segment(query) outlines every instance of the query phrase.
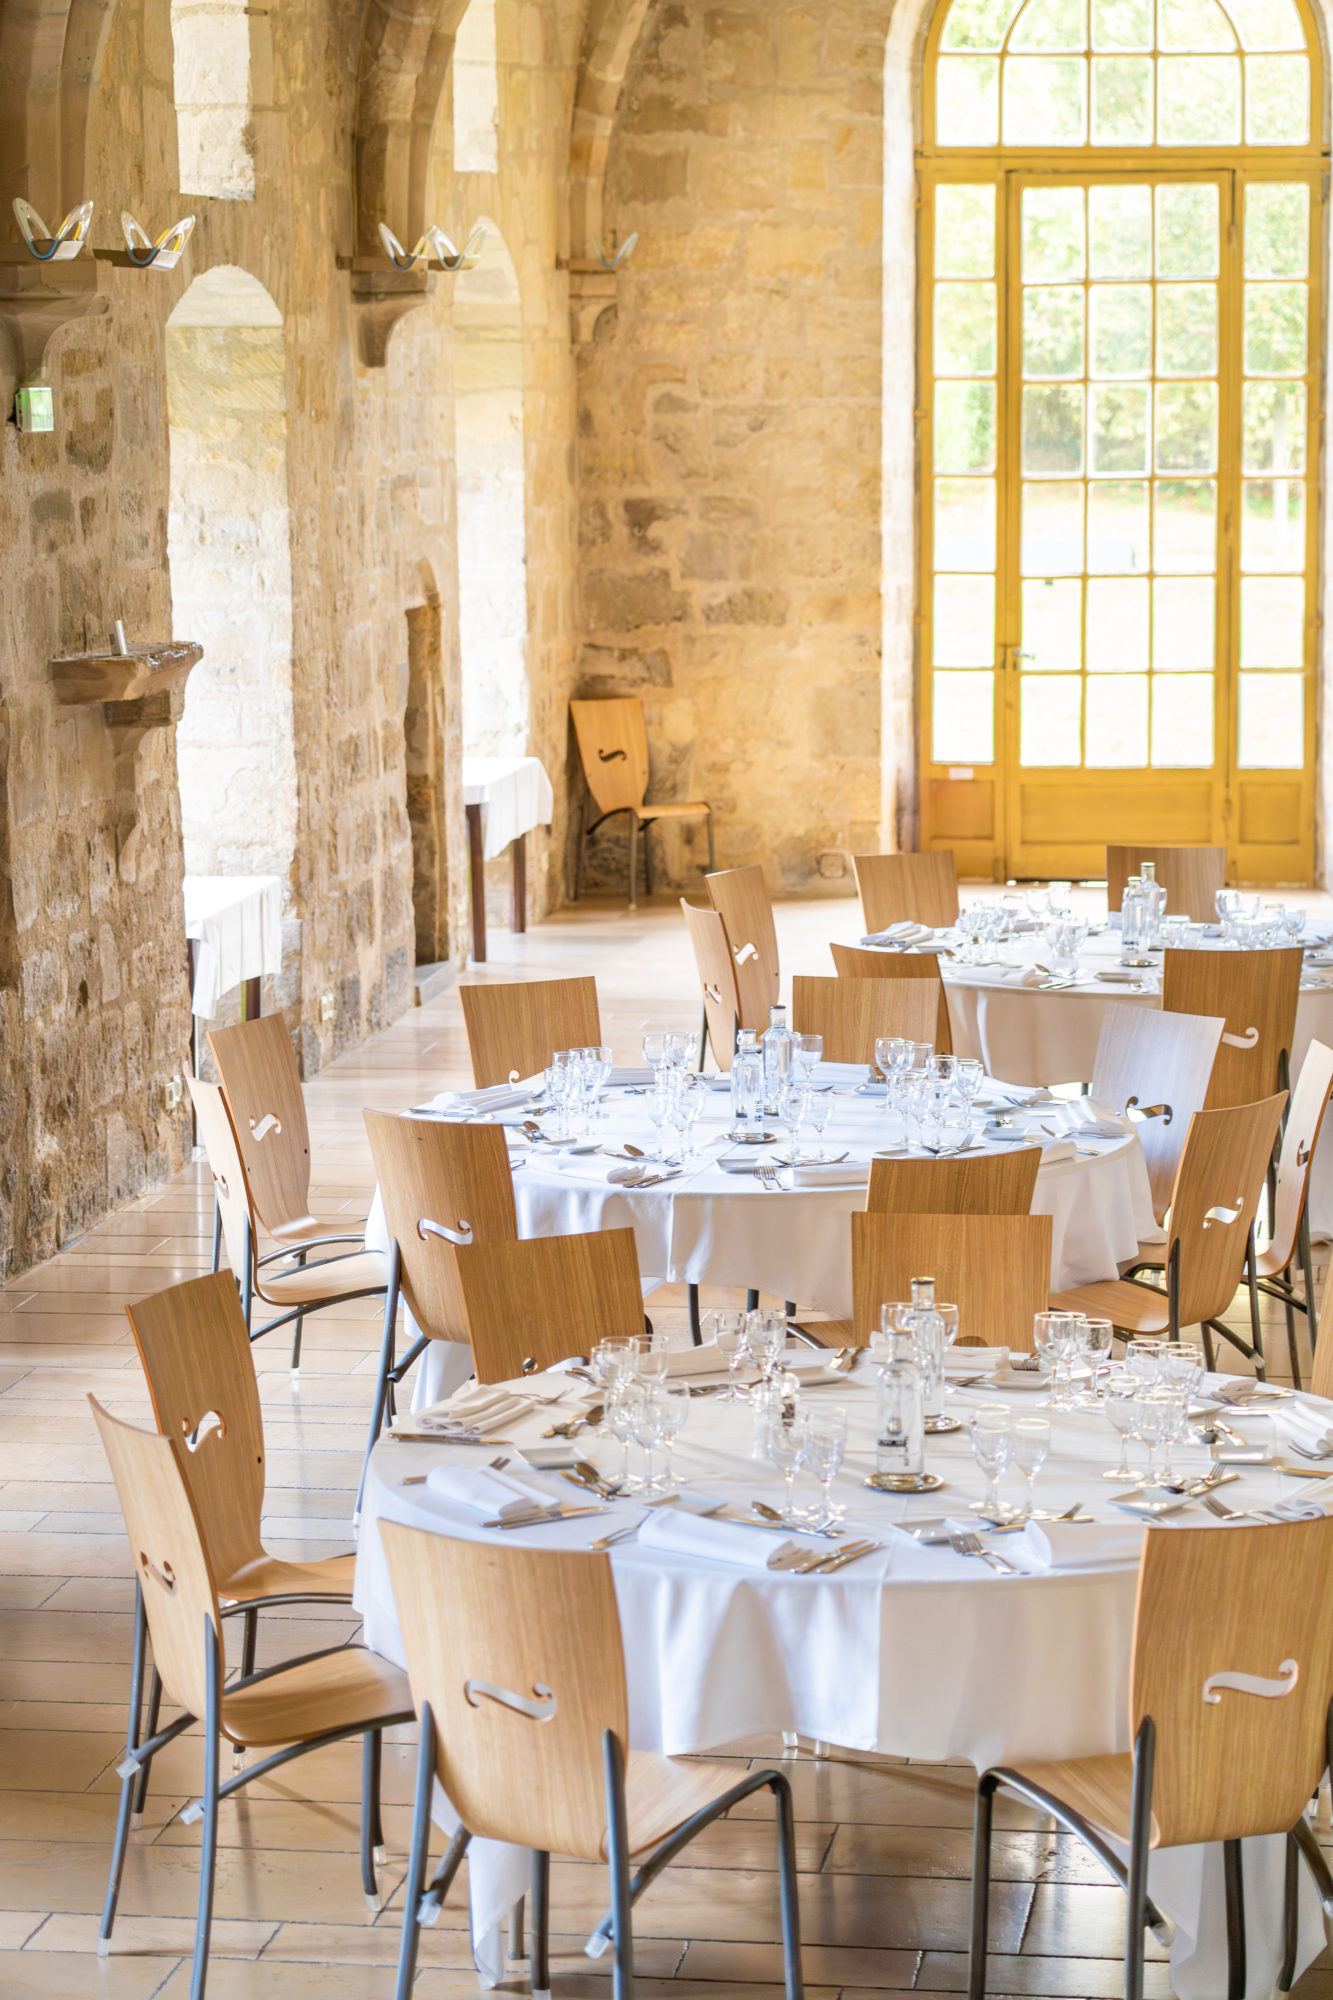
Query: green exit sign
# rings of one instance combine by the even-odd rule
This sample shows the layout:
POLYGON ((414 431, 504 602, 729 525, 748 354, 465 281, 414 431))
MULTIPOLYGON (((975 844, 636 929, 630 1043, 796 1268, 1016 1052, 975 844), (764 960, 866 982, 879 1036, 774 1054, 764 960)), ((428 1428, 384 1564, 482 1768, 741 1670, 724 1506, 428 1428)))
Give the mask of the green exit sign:
POLYGON ((51 386, 39 383, 23 384, 16 390, 15 419, 20 432, 52 432, 54 428, 54 400, 51 386))

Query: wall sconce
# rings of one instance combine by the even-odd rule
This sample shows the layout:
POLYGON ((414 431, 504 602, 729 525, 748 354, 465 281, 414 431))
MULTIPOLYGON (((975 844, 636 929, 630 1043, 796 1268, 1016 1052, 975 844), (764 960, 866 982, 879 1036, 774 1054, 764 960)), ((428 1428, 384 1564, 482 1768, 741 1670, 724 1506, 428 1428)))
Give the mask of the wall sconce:
POLYGON ((53 235, 32 206, 23 197, 13 199, 13 208, 20 230, 32 256, 39 261, 67 261, 77 256, 86 238, 94 207, 93 201, 88 200, 72 208, 53 235))
POLYGON ((378 232, 387 255, 396 268, 402 271, 409 271, 420 261, 429 266, 433 258, 445 271, 471 270, 478 263, 486 229, 485 224, 479 223, 474 226, 460 252, 438 226, 432 225, 424 232, 411 252, 407 252, 385 222, 380 222, 378 232))
POLYGON ((625 241, 613 258, 608 258, 599 238, 594 235, 590 236, 590 242, 603 268, 608 271, 615 271, 622 261, 627 260, 633 251, 638 241, 638 232, 634 232, 625 241))
POLYGON ((164 271, 172 269, 177 265, 195 225, 195 217, 191 215, 181 219, 162 232, 154 242, 136 219, 128 211, 122 211, 121 222, 130 263, 137 268, 155 267, 164 271))

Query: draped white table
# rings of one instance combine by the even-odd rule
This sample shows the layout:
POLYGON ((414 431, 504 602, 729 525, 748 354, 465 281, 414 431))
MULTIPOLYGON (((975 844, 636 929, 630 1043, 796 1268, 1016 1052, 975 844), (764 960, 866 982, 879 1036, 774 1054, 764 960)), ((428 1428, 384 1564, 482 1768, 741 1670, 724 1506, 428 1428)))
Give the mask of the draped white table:
MULTIPOLYGON (((1129 1749, 1127 1675, 1132 1640, 1137 1558, 1123 1548, 1107 1564, 1004 1577, 945 1548, 918 1546, 890 1524, 966 1512, 983 1487, 962 1433, 927 1440, 927 1465, 947 1480, 941 1494, 907 1498, 868 1493, 861 1483, 872 1466, 873 1400, 866 1369, 856 1379, 806 1391, 808 1405, 843 1404, 849 1412, 849 1452, 835 1489, 853 1530, 876 1533, 885 1545, 873 1556, 825 1578, 747 1572, 726 1563, 623 1543, 611 1552, 628 1670, 631 1743, 670 1754, 702 1752, 757 1732, 795 1732, 836 1745, 933 1761, 963 1757, 979 1768, 1001 1761, 1063 1758, 1129 1749)), ((377 1525, 385 1517, 453 1536, 490 1539, 475 1517, 424 1486, 401 1483, 451 1458, 478 1463, 475 1450, 384 1439, 373 1454, 360 1530, 355 1597, 369 1644, 400 1662, 404 1653, 377 1525)), ((1180 2000, 1214 2000, 1227 1987, 1220 1849, 1159 1851, 1151 1860, 1150 1893, 1174 1926, 1171 1981, 1180 2000)), ((780 1480, 751 1454, 752 1413, 717 1400, 696 1399, 675 1453, 690 1488, 746 1506, 755 1497, 780 1500, 780 1480)), ((1041 1503, 1058 1509, 1078 1498, 1099 1521, 1120 1523, 1101 1476, 1117 1445, 1098 1412, 1056 1415, 1052 1455, 1038 1485, 1041 1503)), ((1284 1842, 1280 1837, 1245 1843, 1249 2000, 1270 2000, 1280 1960, 1284 1842)), ((470 1857, 473 1934, 481 1970, 501 1975, 495 1928, 526 1885, 525 1857, 497 1843, 474 1843, 470 1857)), ((506 1538, 531 1546, 577 1548, 637 1515, 633 1501, 616 1501, 608 1513, 506 1538)), ((1237 1508, 1333 1489, 1249 1467, 1227 1491, 1237 1508)), ((958 1389, 950 1401, 961 1416, 980 1399, 1032 1410, 1041 1394, 984 1387, 958 1389)), ((1301 1968, 1324 1946, 1318 1902, 1307 1880, 1301 1898, 1301 1968)), ((1064 1532, 1079 1564, 1096 1560, 1106 1546, 1096 1527, 1064 1532)), ((553 1420, 548 1408, 501 1427, 521 1448, 553 1420)), ((579 1450, 609 1472, 619 1470, 619 1445, 581 1438, 579 1450)), ((1237 1419, 1257 1440, 1274 1429, 1271 1417, 1237 1419)), ((1203 1447, 1187 1447, 1181 1464, 1206 1468, 1203 1447)), ((1196 1507, 1180 1518, 1207 1531, 1212 1519, 1196 1507)), ((1000 1925, 992 1949, 1018 1949, 1000 1925)), ((550 1375, 513 1385, 521 1390, 562 1380, 550 1375)), ((572 1488, 548 1474, 564 1498, 572 1488)))
POLYGON ((185 876, 183 883, 186 940, 195 946, 192 1009, 193 1016, 213 1019, 222 996, 247 980, 280 973, 282 966, 282 879, 277 876, 185 876))
MULTIPOLYGON (((769 1194, 753 1174, 730 1174, 716 1164, 730 1118, 727 1090, 712 1091, 694 1132, 692 1162, 678 1179, 633 1192, 609 1181, 624 1159, 529 1148, 514 1157, 514 1191, 520 1236, 531 1237, 633 1227, 642 1277, 651 1285, 668 1282, 757 1289, 842 1319, 851 1316, 850 1216, 864 1207, 870 1153, 901 1141, 901 1126, 890 1123, 884 1095, 857 1095, 866 1073, 861 1066, 820 1064, 816 1079, 832 1083, 837 1094, 824 1148, 831 1156, 847 1150, 860 1172, 841 1185, 785 1186, 769 1194)), ((1157 1230, 1143 1155, 1136 1135, 1128 1128, 1119 1139, 1080 1139, 1072 1157, 1042 1162, 1032 1212, 1053 1217, 1051 1289, 1062 1290, 1113 1275, 1157 1230)), ((644 1097, 615 1089, 606 1094, 607 1117, 594 1128, 603 1147, 621 1149, 627 1140, 650 1152, 657 1142, 644 1097)), ((414 1407, 448 1393, 471 1371, 468 1350, 435 1341, 419 1368, 414 1407)), ((367 1222, 366 1247, 388 1250, 388 1235, 378 1189, 367 1222)), ((1023 1119, 1034 1143, 1051 1141, 1042 1126, 1056 1115, 1050 1106, 1023 1119)), ((776 1148, 755 1148, 758 1159, 771 1160, 776 1148)))
POLYGON ((469 837, 474 960, 486 961, 485 888, 484 864, 512 846, 512 887, 511 930, 517 934, 526 930, 526 833, 539 825, 550 825, 554 804, 553 788, 543 765, 536 757, 487 757, 471 755, 462 759, 461 780, 469 837))

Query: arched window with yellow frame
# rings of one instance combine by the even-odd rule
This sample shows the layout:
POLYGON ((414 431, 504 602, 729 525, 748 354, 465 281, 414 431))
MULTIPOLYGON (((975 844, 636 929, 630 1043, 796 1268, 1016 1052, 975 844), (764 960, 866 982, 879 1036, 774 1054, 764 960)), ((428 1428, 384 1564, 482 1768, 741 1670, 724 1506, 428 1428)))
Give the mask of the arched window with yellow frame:
POLYGON ((928 38, 922 113, 920 374, 922 415, 921 602, 922 844, 953 846, 963 871, 1021 876, 1100 874, 1106 842, 1225 843, 1238 879, 1304 882, 1314 873, 1317 460, 1321 418, 1322 68, 1312 20, 1294 0, 955 0, 938 9, 928 38))

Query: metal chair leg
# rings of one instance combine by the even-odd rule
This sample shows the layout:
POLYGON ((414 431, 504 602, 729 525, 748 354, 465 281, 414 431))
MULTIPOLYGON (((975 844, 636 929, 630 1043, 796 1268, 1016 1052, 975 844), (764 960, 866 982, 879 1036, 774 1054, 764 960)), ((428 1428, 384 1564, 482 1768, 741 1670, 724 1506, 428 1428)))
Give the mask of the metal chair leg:
POLYGON ((527 1957, 525 1937, 525 1897, 520 1896, 509 1913, 507 1956, 511 1962, 519 1962, 527 1957))
POLYGON ((1253 1224, 1250 1229, 1246 1263, 1246 1276, 1250 1308, 1253 1355, 1256 1376, 1262 1381, 1266 1375, 1266 1362, 1264 1357, 1262 1331, 1259 1315, 1259 1296, 1257 1280, 1257 1257, 1253 1224))
POLYGON ((1151 1803, 1155 1742, 1155 1730, 1150 1718, 1140 1724, 1135 1746, 1131 1810, 1131 1838, 1128 1871, 1124 1970, 1125 2000, 1143 2000, 1144 1970, 1144 1935, 1147 1924, 1147 1878, 1151 1829, 1151 1803))
POLYGON ((786 2000, 803 2000, 803 1989, 794 1813, 790 1786, 785 1777, 780 1777, 772 1784, 777 1822, 779 1882, 786 2000))
POLYGON ((578 837, 576 847, 574 883, 572 901, 578 901, 581 895, 587 827, 587 809, 586 800, 580 806, 578 837))
POLYGON ((687 1287, 687 1295, 690 1329, 693 1343, 696 1347, 702 1344, 699 1293, 699 1285, 691 1283, 687 1287))
POLYGON ((369 1431, 358 1488, 353 1519, 359 1520, 371 1453, 381 1434, 389 1388, 389 1377, 394 1361, 396 1315, 401 1284, 401 1253, 396 1240, 391 1244, 389 1277, 386 1289, 378 1377, 369 1431))
POLYGON ((1289 1993, 1295 1978, 1299 1938, 1299 1875, 1300 1849, 1294 1834, 1288 1834, 1286 1843, 1284 1887, 1283 1959, 1277 1982, 1277 1991, 1284 1995, 1289 1993))
POLYGON ((747 1303, 746 1308, 748 1312, 758 1311, 759 1293, 758 1289, 751 1289, 747 1291, 747 1303))
POLYGON ((205 1721, 205 1764, 203 1794, 203 1822, 197 1916, 189 2000, 203 2000, 208 1964, 216 1869, 220 1734, 221 1660, 220 1638, 210 1618, 205 1617, 206 1676, 207 1694, 205 1721))
POLYGON ((1307 1331, 1312 1367, 1317 1338, 1317 1310, 1313 1259, 1310 1233, 1308 1199, 1307 1191, 1307 1200, 1303 1208, 1298 1235, 1298 1252, 1301 1265, 1305 1294, 1307 1331))
POLYGON ((1246 2000, 1246 1951, 1242 1849, 1240 1840, 1223 1841, 1228 1961, 1227 2000, 1246 2000))
POLYGON ((638 845, 639 823, 637 815, 631 810, 630 817, 628 855, 628 909, 633 912, 637 907, 638 845))
MULTIPOLYGON (((123 1778, 111 1861, 99 1935, 99 1953, 104 1955, 108 1948, 116 1913, 138 1773, 132 1769, 123 1778)), ((143 1739, 140 1730, 147 1631, 140 1584, 136 1581, 135 1615, 130 1695, 127 1718, 126 1755, 132 1754, 143 1739)))
POLYGON ((985 2000, 988 1938, 993 1807, 996 1782, 988 1771, 979 1777, 974 1808, 974 1824, 968 2000, 985 2000))
POLYGON ((241 1677, 246 1678, 254 1672, 258 1625, 258 1606, 250 1606, 245 1609, 243 1616, 243 1634, 241 1668, 241 1677))
POLYGON ((215 1192, 213 1218, 212 1257, 210 1271, 215 1274, 220 1268, 221 1261, 222 1227, 220 1203, 215 1192))
POLYGON ((371 1728, 363 1736, 361 1821, 360 1826, 360 1852, 363 1886, 367 1909, 377 1912, 381 1906, 375 1870, 375 1848, 379 1843, 376 1837, 379 1830, 379 1802, 382 1756, 382 1732, 371 1728))
POLYGON ((632 2000, 634 1982, 631 1907, 631 1876, 624 1778, 624 1752, 614 1732, 606 1730, 603 1737, 604 1773, 607 1810, 607 1849, 611 1875, 612 1934, 615 1957, 613 1972, 613 2000, 632 2000))
POLYGON ((421 1706, 419 1720, 420 1734, 410 1854, 403 1892, 403 1921, 394 2000, 409 2000, 415 1975, 420 1925, 420 1907, 429 1855, 430 1812, 435 1766, 435 1732, 431 1706, 427 1702, 421 1706))
POLYGON ((713 815, 710 807, 705 816, 708 851, 708 866, 709 872, 714 872, 716 868, 713 815))
POLYGON ((698 1063, 697 1067, 702 1072, 705 1065, 708 1037, 708 1025, 707 1006, 706 1001, 702 1007, 699 1041, 698 1063))
POLYGON ((241 1275, 241 1301, 247 1335, 251 1333, 255 1253, 251 1227, 247 1216, 244 1225, 244 1248, 243 1257, 244 1269, 241 1275))
POLYGON ((645 821, 642 825, 642 848, 646 896, 651 898, 653 894, 653 887, 650 834, 651 822, 645 821))
MULTIPOLYGON (((150 1741, 158 1732, 162 1687, 160 1676, 154 1665, 150 1678, 146 1725, 140 1737, 141 1742, 150 1741)), ((142 1762, 137 1774, 132 1811, 131 1826, 136 1831, 141 1824, 144 1811, 152 1761, 151 1756, 142 1762)))
POLYGON ((533 2000, 549 2000, 550 1990, 549 1955, 549 1904, 550 1852, 534 1850, 531 1857, 530 1980, 533 2000))

